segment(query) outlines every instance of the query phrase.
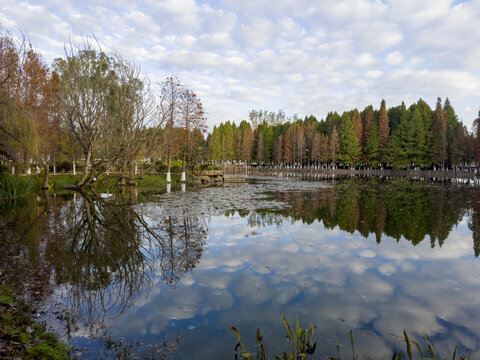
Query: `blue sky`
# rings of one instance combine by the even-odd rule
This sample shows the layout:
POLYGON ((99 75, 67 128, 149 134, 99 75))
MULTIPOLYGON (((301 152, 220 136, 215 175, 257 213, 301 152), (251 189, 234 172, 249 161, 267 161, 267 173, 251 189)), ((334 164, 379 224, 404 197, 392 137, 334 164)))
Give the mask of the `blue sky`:
POLYGON ((284 110, 287 115, 313 115, 323 119, 330 110, 342 111, 373 104, 377 109, 383 97, 389 106, 399 105, 403 99, 408 105, 421 97, 434 108, 437 96, 450 99, 459 117, 469 126, 477 116, 480 105, 480 0, 462 1, 438 0, 367 0, 329 1, 287 0, 266 1, 234 0, 200 1, 191 0, 93 1, 46 0, 38 1, 0 0, 0 23, 16 34, 21 29, 49 62, 64 53, 64 43, 69 37, 78 42, 82 35, 95 35, 105 51, 121 53, 125 57, 133 58, 150 77, 154 84, 172 73, 200 95, 208 114, 210 128, 222 121, 247 119, 249 109, 284 110))

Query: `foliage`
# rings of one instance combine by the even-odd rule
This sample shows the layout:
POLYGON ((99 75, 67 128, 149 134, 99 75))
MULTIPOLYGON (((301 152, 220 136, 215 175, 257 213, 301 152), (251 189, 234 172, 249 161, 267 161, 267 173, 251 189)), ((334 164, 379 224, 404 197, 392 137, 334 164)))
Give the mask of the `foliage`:
POLYGON ((28 177, 21 177, 17 175, 13 175, 6 173, 2 173, 0 176, 0 199, 12 199, 23 196, 28 195, 31 191, 33 187, 33 181, 28 177))
POLYGON ((357 137, 355 131, 354 125, 348 113, 344 113, 342 116, 342 122, 340 128, 340 135, 339 144, 340 142, 339 160, 348 165, 353 166, 358 162, 361 148, 357 137))
POLYGON ((467 129, 458 118, 448 99, 440 110, 433 110, 421 98, 407 109, 404 103, 387 109, 383 99, 379 110, 375 110, 370 104, 361 113, 356 109, 344 112, 341 117, 337 112, 329 112, 324 120, 317 120, 313 115, 302 120, 295 116, 283 118, 282 122, 257 120, 263 118, 258 116, 259 112, 251 112, 254 129, 244 120, 239 127, 229 121, 214 127, 212 134, 207 138, 210 160, 215 161, 227 161, 252 160, 258 163, 273 164, 294 164, 335 165, 337 161, 353 167, 367 164, 371 167, 387 166, 402 169, 412 166, 428 168, 439 166, 444 162, 450 168, 460 164, 470 164, 480 157, 480 143, 476 143, 478 136, 467 129), (241 150, 234 146, 242 138, 241 150), (441 120, 449 125, 442 125, 441 120))

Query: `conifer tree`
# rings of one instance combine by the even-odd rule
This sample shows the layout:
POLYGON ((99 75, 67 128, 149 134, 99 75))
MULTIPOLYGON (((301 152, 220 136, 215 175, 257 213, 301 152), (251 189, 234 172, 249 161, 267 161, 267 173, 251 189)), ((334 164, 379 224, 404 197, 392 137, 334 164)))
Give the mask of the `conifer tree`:
POLYGON ((253 131, 249 123, 245 122, 242 139, 242 159, 246 162, 250 162, 252 158, 253 148, 253 131))
POLYGON ((458 152, 458 144, 459 122, 457 116, 447 97, 444 104, 444 111, 446 116, 447 128, 447 132, 446 136, 447 140, 447 155, 446 159, 450 167, 455 166, 457 162, 458 152))
POLYGON ((445 114, 442 108, 442 104, 440 96, 438 97, 436 107, 434 114, 432 129, 432 139, 431 158, 432 164, 445 166, 446 148, 446 137, 447 123, 445 114))
POLYGON ((335 168, 336 163, 337 155, 339 147, 339 139, 337 130, 336 125, 334 125, 331 134, 329 141, 329 159, 331 160, 332 166, 334 166, 335 168))
POLYGON ((379 147, 379 155, 380 161, 383 161, 382 156, 383 158, 383 152, 388 140, 389 135, 390 131, 389 126, 389 121, 386 108, 385 100, 382 100, 381 105, 378 121, 378 125, 379 147))
POLYGON ((355 132, 355 134, 358 140, 359 145, 361 146, 362 142, 362 132, 363 130, 362 119, 357 109, 354 109, 353 112, 352 117, 352 121, 355 132))
POLYGON ((340 161, 350 166, 355 166, 359 159, 360 152, 360 148, 358 140, 356 136, 354 126, 351 118, 349 113, 345 112, 342 116, 340 125, 339 134, 339 152, 338 157, 340 161))
POLYGON ((368 154, 366 150, 367 143, 367 139, 373 119, 373 108, 371 105, 366 107, 362 113, 362 147, 363 159, 366 163, 368 156, 368 154))
POLYGON ((292 156, 292 144, 291 140, 292 136, 292 127, 288 125, 288 128, 283 138, 283 159, 284 163, 289 164, 291 164, 293 159, 292 156))

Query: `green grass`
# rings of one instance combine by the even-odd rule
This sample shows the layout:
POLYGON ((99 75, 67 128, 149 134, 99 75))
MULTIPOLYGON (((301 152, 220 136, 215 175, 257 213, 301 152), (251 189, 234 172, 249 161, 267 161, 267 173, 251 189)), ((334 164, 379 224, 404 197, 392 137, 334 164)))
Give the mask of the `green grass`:
POLYGON ((0 176, 0 200, 8 199, 12 199, 30 194, 34 187, 34 181, 29 177, 21 177, 17 175, 12 175, 8 173, 2 173, 0 176))
MULTIPOLYGON (((75 185, 81 177, 81 175, 77 174, 78 175, 66 174, 62 174, 58 175, 50 175, 49 178, 49 189, 50 189, 54 191, 59 191, 64 189, 64 187, 68 186, 75 185)), ((40 179, 43 181, 43 178, 40 179)), ((40 185, 41 187, 41 183, 40 181, 40 185)))
POLYGON ((48 359, 57 360, 69 358, 69 346, 59 341, 56 335, 46 331, 45 325, 35 322, 32 316, 33 308, 21 300, 16 299, 11 290, 6 285, 0 285, 0 326, 0 343, 2 343, 4 351, 1 355, 6 358, 35 359, 48 359))

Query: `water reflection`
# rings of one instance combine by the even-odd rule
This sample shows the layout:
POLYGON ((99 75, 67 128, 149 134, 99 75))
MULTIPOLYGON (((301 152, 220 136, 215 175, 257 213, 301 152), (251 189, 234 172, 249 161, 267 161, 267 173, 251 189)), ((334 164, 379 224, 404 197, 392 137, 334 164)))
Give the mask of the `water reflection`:
POLYGON ((336 353, 335 334, 346 349, 349 343, 348 330, 355 330, 357 351, 378 358, 391 357, 393 348, 404 348, 402 342, 391 334, 401 335, 404 329, 419 340, 424 331, 431 335, 440 350, 452 351, 455 345, 470 349, 474 358, 480 356, 480 318, 477 311, 480 288, 478 256, 480 233, 480 193, 475 189, 398 180, 391 182, 351 179, 326 186, 306 182, 242 184, 237 187, 209 189, 193 192, 174 191, 150 199, 130 190, 101 196, 70 195, 32 199, 27 207, 11 209, 0 217, 1 248, 12 256, 0 259, 0 267, 16 274, 20 282, 32 284, 29 274, 38 274, 42 297, 52 290, 61 295, 66 306, 82 320, 72 342, 79 344, 94 329, 105 325, 116 336, 148 344, 161 344, 164 334, 168 340, 181 336, 180 348, 174 359, 232 359, 235 339, 227 328, 235 325, 250 344, 254 343, 255 330, 260 327, 271 352, 281 353, 284 348, 284 328, 279 314, 284 313, 290 321, 298 314, 302 323, 312 322, 319 328, 318 357, 336 353))
POLYGON ((163 274, 162 279, 170 285, 175 285, 183 275, 194 268, 201 257, 207 232, 207 220, 198 217, 190 218, 167 217, 156 219, 137 213, 130 204, 137 202, 137 192, 130 191, 111 195, 69 194, 69 201, 45 194, 41 201, 31 200, 16 213, 4 215, 1 219, 7 224, 1 228, 3 239, 9 239, 10 243, 4 245, 17 252, 4 258, 1 265, 8 275, 18 277, 17 282, 26 284, 35 282, 34 288, 37 298, 41 297, 37 289, 52 289, 48 284, 52 281, 57 285, 65 306, 74 317, 79 317, 92 330, 103 323, 106 315, 117 316, 124 312, 140 294, 146 294, 152 286, 157 273, 163 274), (31 281, 36 273, 43 274, 41 281, 31 281), (28 263, 33 265, 24 268, 28 263))
MULTIPOLYGON (((475 256, 479 256, 480 222, 480 192, 473 189, 429 184, 401 179, 397 179, 386 183, 373 179, 353 179, 344 181, 333 187, 307 192, 273 192, 272 195, 275 200, 284 202, 290 205, 281 211, 273 211, 266 209, 239 212, 239 216, 248 216, 248 224, 253 227, 269 226, 273 224, 280 226, 286 220, 291 222, 300 221, 305 224, 311 224, 315 221, 321 221, 327 229, 337 228, 350 233, 357 231, 365 238, 374 233, 378 244, 384 235, 398 240, 402 238, 409 240, 413 245, 417 245, 425 239, 429 239, 432 249, 437 245, 441 247, 452 229, 468 213, 469 227, 472 230, 475 256)), ((227 216, 232 212, 225 212, 227 216)))

